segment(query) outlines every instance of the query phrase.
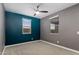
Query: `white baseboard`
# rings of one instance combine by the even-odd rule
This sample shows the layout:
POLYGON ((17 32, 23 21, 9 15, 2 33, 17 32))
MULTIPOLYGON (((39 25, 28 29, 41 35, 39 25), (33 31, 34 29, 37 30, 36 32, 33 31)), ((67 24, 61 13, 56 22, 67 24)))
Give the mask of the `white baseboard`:
POLYGON ((42 41, 40 40, 34 40, 36 41, 32 41, 21 43, 10 45, 4 46, 6 47, 10 47, 20 45, 28 43, 37 42, 42 41))
POLYGON ((34 41, 27 42, 16 44, 5 46, 3 50, 2 55, 4 55, 5 49, 8 47, 17 46, 15 45, 20 45, 28 43, 37 42, 41 41, 52 45, 54 46, 58 46, 57 47, 65 49, 76 53, 79 53, 79 51, 66 47, 59 45, 52 43, 42 40, 38 40, 34 41))
POLYGON ((79 51, 66 47, 59 45, 52 43, 42 40, 41 41, 43 42, 56 46, 60 48, 62 48, 73 52, 78 53, 79 53, 79 51))
POLYGON ((2 54, 3 56, 6 48, 5 46, 2 52, 2 54))
POLYGON ((4 55, 5 50, 8 46, 9 47, 20 45, 28 43, 37 42, 42 41, 40 40, 34 40, 36 41, 32 41, 21 43, 11 45, 5 46, 2 52, 2 55, 4 55))

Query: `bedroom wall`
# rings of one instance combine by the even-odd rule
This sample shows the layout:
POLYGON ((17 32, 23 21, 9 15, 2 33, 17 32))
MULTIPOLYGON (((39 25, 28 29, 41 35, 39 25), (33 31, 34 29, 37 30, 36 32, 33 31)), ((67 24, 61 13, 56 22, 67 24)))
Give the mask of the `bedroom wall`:
POLYGON ((6 43, 4 44, 9 45, 20 43, 31 41, 35 40, 39 40, 40 38, 40 19, 29 16, 27 16, 19 14, 6 11, 5 13, 6 19, 6 26, 5 24, 6 28, 6 43), (32 25, 32 27, 31 25, 32 29, 32 34, 22 34, 22 18, 31 19, 32 23, 31 21, 32 25), (32 38, 33 38, 33 39, 32 40, 32 38))
POLYGON ((44 40, 48 41, 49 42, 64 46, 70 48, 77 50, 79 50, 79 34, 76 33, 79 32, 79 4, 76 5, 66 9, 53 14, 46 17, 41 20, 41 39, 44 40), (49 18, 55 16, 55 15, 59 15, 59 33, 54 33, 50 34, 50 31, 49 26, 50 22, 49 18), (56 42, 59 41, 59 43, 56 42))
POLYGON ((0 55, 2 53, 5 43, 5 37, 4 24, 4 9, 2 4, 0 2, 0 55))

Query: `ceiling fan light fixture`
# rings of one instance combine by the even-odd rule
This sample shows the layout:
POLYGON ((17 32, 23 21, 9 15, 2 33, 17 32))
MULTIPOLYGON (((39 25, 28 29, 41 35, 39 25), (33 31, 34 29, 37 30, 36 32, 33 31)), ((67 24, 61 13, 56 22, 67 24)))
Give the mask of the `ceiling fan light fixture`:
POLYGON ((38 11, 35 12, 37 15, 41 13, 38 11))

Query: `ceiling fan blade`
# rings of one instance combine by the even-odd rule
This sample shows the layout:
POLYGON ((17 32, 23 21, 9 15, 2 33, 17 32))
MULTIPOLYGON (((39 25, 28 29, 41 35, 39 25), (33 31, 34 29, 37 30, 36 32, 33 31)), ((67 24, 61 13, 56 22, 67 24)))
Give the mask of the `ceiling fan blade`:
POLYGON ((48 13, 48 11, 38 11, 44 13, 48 13))
POLYGON ((38 9, 42 4, 43 3, 39 3, 37 6, 38 9))
POLYGON ((36 13, 33 15, 36 16, 36 13))

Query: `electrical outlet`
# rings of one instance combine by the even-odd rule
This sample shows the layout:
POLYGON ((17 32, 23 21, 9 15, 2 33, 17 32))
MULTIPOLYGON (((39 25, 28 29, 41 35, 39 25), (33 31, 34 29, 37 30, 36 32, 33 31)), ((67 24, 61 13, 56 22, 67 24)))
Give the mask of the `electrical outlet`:
POLYGON ((61 41, 57 41, 58 45, 60 42, 61 41))
POLYGON ((31 38, 31 40, 34 40, 34 38, 31 38))

